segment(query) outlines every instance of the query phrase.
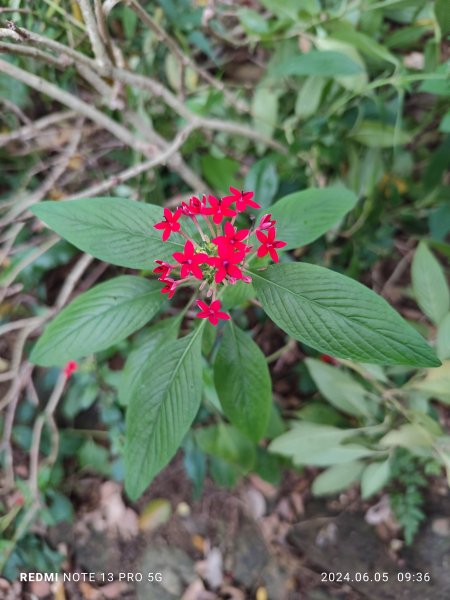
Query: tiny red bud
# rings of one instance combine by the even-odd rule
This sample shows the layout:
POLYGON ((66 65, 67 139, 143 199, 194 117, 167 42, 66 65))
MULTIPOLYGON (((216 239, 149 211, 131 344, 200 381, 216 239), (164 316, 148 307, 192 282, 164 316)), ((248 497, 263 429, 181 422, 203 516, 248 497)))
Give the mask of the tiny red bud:
POLYGON ((63 370, 63 372, 66 378, 69 379, 74 372, 78 369, 78 363, 72 360, 67 362, 63 370))

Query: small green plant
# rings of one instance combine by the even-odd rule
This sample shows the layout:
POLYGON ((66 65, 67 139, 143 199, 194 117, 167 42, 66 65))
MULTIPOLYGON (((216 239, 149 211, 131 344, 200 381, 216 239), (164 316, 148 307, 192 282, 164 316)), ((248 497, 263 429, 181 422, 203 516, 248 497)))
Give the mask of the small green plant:
MULTIPOLYGON (((236 452, 238 435, 254 443, 265 436, 271 411, 271 380, 265 356, 250 336, 235 324, 221 306, 232 308, 256 298, 269 317, 292 338, 342 359, 375 363, 430 367, 441 364, 421 335, 402 319, 385 301, 363 285, 343 275, 313 264, 295 262, 287 251, 314 241, 353 208, 357 198, 345 188, 313 189, 288 195, 274 204, 269 215, 262 212, 250 222, 244 212, 248 206, 259 210, 252 193, 230 188, 231 196, 192 198, 174 211, 118 198, 96 198, 63 202, 43 202, 31 210, 55 231, 82 250, 110 263, 142 271, 140 276, 126 274, 100 284, 72 301, 48 326, 31 352, 30 361, 42 366, 55 366, 111 347, 146 325, 162 308, 164 294, 171 298, 179 287, 195 288, 194 298, 200 310, 187 320, 184 336, 178 332, 190 302, 179 311, 179 319, 161 324, 160 342, 131 360, 140 366, 129 366, 135 375, 126 393, 127 415, 125 458, 125 479, 128 495, 136 499, 177 451, 200 409, 203 388, 202 353, 211 363, 221 411, 237 431, 229 430, 225 436, 230 453, 236 452), (206 322, 213 326, 207 354, 202 346, 206 322), (155 261, 157 281, 144 277, 155 261), (219 319, 226 323, 218 329, 219 319), (268 258, 276 263, 268 266, 268 258)), ((373 415, 373 402, 365 401, 355 412, 373 415)), ((367 449, 359 448, 352 458, 373 454, 367 449)), ((215 444, 221 438, 220 431, 210 433, 215 444)), ((205 429, 197 434, 199 439, 208 435, 205 429)))
POLYGON ((393 513, 402 528, 406 544, 412 544, 414 538, 426 516, 423 510, 425 499, 424 493, 428 484, 427 476, 439 475, 441 470, 440 464, 432 458, 416 456, 404 448, 398 448, 393 455, 391 465, 389 498, 393 513))

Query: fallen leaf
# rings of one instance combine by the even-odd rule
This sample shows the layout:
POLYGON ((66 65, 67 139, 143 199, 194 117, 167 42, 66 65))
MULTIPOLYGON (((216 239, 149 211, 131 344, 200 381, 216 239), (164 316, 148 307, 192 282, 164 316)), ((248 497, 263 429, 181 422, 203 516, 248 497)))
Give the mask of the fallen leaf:
POLYGON ((142 531, 152 531, 170 520, 172 511, 170 503, 167 499, 159 498, 153 500, 145 506, 139 518, 139 526, 142 531))
POLYGON ((263 587, 259 587, 256 592, 255 600, 269 600, 268 594, 266 588, 263 587))
POLYGON ((205 539, 201 536, 197 534, 194 534, 191 539, 193 545, 197 550, 203 554, 204 554, 205 550, 205 539))

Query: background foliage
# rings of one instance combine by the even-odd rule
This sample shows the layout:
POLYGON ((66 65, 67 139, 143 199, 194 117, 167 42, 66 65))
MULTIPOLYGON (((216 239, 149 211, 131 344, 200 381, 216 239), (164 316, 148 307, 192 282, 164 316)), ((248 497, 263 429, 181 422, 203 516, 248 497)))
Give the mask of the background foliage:
MULTIPOLYGON (((161 336, 175 338, 181 322, 174 314, 169 331, 157 322, 107 349, 108 331, 101 327, 91 346, 96 358, 85 358, 65 390, 58 369, 34 368, 27 360, 42 326, 73 297, 99 283, 123 294, 137 287, 150 317, 158 311, 160 298, 150 283, 134 277, 126 267, 152 268, 145 259, 153 240, 144 223, 151 204, 174 206, 193 192, 226 192, 230 183, 254 190, 267 212, 278 199, 311 187, 330 187, 319 195, 333 194, 337 213, 329 215, 331 231, 317 241, 307 202, 316 205, 319 196, 303 191, 306 210, 297 216, 304 229, 283 224, 293 256, 359 280, 383 295, 436 347, 444 366, 431 371, 376 367, 341 361, 341 366, 326 364, 308 347, 291 343, 237 288, 224 299, 225 306, 234 308, 236 326, 229 326, 218 353, 233 353, 233 331, 247 330, 263 352, 274 377, 274 405, 253 431, 256 439, 268 419, 263 445, 248 440, 248 421, 235 428, 221 414, 217 393, 228 386, 226 372, 203 361, 185 368, 202 368, 204 392, 194 431, 185 436, 183 460, 195 494, 200 495, 206 473, 221 485, 233 486, 250 471, 277 485, 285 468, 313 467, 312 494, 329 495, 360 481, 362 497, 366 500, 386 489, 409 542, 424 516, 425 489, 430 478, 442 477, 441 463, 449 469, 448 429, 450 330, 448 272, 450 218, 448 169, 450 157, 449 50, 450 17, 446 0, 272 1, 206 4, 180 0, 139 3, 104 2, 104 17, 97 22, 102 45, 90 31, 89 2, 46 2, 10 2, 0 9, 0 136, 1 310, 0 375, 2 418, 2 564, 9 579, 25 564, 42 570, 59 568, 62 558, 32 525, 71 521, 77 509, 76 479, 88 473, 122 482, 125 415, 133 382, 146 356, 157 355, 161 336), (47 199, 59 201, 108 195, 140 202, 142 231, 133 256, 118 256, 120 266, 108 267, 43 228, 29 210, 42 217, 47 199), (277 389, 277 368, 290 385, 277 389), (312 457, 312 440, 321 450, 312 457)), ((96 254, 109 261, 119 234, 96 228, 96 254)), ((211 331, 205 328, 203 355, 211 357, 211 331)), ((232 420, 233 400, 230 396, 225 413, 232 420)), ((247 336, 248 353, 258 353, 247 336)), ((61 365, 67 359, 61 339, 61 365)), ((126 233, 128 214, 120 222, 126 233)), ((282 227, 283 211, 276 215, 282 227)))

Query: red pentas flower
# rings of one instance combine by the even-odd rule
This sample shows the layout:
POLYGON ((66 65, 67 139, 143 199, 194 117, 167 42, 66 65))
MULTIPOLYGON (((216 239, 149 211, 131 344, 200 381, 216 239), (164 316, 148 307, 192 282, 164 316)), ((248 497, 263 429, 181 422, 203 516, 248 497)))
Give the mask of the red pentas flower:
POLYGON ((161 281, 165 283, 165 286, 161 289, 161 293, 167 293, 169 299, 172 298, 175 293, 177 285, 178 282, 171 278, 162 278, 161 281))
POLYGON ((222 200, 215 197, 209 194, 208 201, 211 207, 206 207, 203 209, 201 214, 205 215, 212 215, 215 224, 220 224, 225 217, 231 217, 236 216, 237 212, 229 207, 233 200, 228 200, 224 198, 222 200))
POLYGON ((160 230, 164 230, 162 237, 163 242, 167 240, 172 232, 178 232, 181 226, 178 221, 183 211, 179 208, 177 208, 173 215, 169 208, 164 208, 164 220, 154 225, 154 228, 160 230))
POLYGON ((153 270, 163 284, 161 292, 172 298, 178 288, 185 285, 198 285, 199 293, 211 300, 209 304, 202 300, 197 300, 197 306, 201 309, 196 317, 208 319, 215 326, 219 320, 228 320, 230 316, 221 310, 221 304, 218 295, 222 286, 251 282, 251 276, 246 272, 250 259, 256 255, 265 256, 268 252, 274 261, 278 261, 277 249, 284 247, 286 243, 276 239, 275 222, 269 214, 262 217, 258 226, 240 227, 241 220, 245 217, 241 213, 248 207, 259 208, 259 204, 253 199, 254 193, 250 191, 241 191, 230 186, 231 195, 219 198, 212 195, 199 197, 193 196, 172 213, 168 208, 164 208, 164 220, 153 226, 163 231, 162 240, 167 241, 172 232, 179 232, 186 239, 183 249, 172 254, 173 261, 156 260, 157 267, 153 270), (192 225, 184 232, 179 221, 183 218, 188 218, 198 232, 192 236, 192 225), (254 251, 251 241, 254 235, 261 245, 254 251))
POLYGON ((204 302, 200 300, 195 301, 201 310, 197 315, 198 318, 207 318, 215 327, 217 324, 219 319, 228 320, 231 318, 227 313, 220 311, 221 305, 220 300, 216 300, 212 302, 209 306, 204 302))
POLYGON ((242 271, 237 265, 243 261, 245 257, 245 252, 235 252, 233 249, 226 246, 219 246, 218 251, 218 256, 210 258, 210 265, 216 268, 216 271, 214 279, 216 283, 220 283, 225 279, 227 275, 235 279, 242 279, 243 275, 242 271))
POLYGON ((189 201, 189 205, 182 201, 181 209, 184 215, 192 217, 202 214, 202 212, 206 206, 206 197, 204 194, 201 201, 197 196, 192 196, 189 201))
POLYGON ((261 218, 260 223, 257 228, 258 230, 263 231, 268 230, 275 226, 276 222, 276 221, 271 219, 271 214, 266 214, 261 218))
POLYGON ((257 239, 261 242, 261 246, 258 248, 257 255, 259 257, 264 257, 268 252, 273 262, 278 262, 279 258, 276 250, 283 247, 287 245, 286 242, 275 240, 276 233, 276 229, 273 227, 268 230, 267 235, 260 231, 256 231, 256 235, 257 239))
POLYGON ((159 279, 162 280, 170 274, 171 270, 175 268, 176 266, 177 265, 172 265, 165 261, 158 260, 154 260, 159 266, 154 269, 153 273, 160 275, 159 279))
POLYGON ((255 208, 260 208, 260 205, 253 200, 254 192, 250 191, 246 192, 242 191, 230 186, 231 195, 223 198, 224 201, 235 202, 236 204, 236 209, 238 212, 242 212, 246 210, 247 206, 255 208))
POLYGON ((189 240, 185 242, 184 252, 174 252, 173 257, 177 262, 181 264, 181 277, 186 278, 190 274, 199 279, 203 279, 203 274, 199 265, 207 262, 209 258, 207 254, 203 252, 196 252, 192 241, 189 240))
POLYGON ((218 249, 225 248, 230 249, 234 251, 246 251, 247 247, 244 241, 249 235, 250 230, 248 229, 237 230, 230 222, 226 222, 224 226, 224 235, 213 238, 212 242, 216 244, 220 248, 218 249))

